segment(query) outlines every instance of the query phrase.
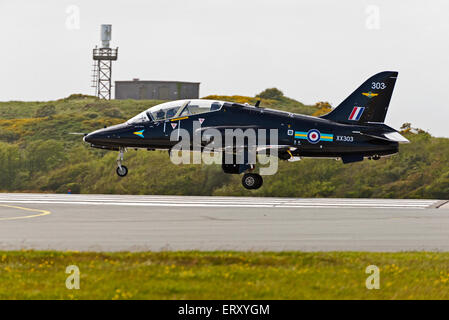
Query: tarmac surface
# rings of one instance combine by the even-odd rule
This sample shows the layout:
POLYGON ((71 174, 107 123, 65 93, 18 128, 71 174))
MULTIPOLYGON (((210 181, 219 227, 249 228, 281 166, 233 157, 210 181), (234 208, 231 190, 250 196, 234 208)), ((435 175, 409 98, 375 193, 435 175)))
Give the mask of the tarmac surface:
POLYGON ((325 251, 449 251, 449 201, 435 200, 371 199, 311 199, 289 198, 223 197, 96 195, 17 194, 0 194, 0 250, 13 250, 22 249, 96 251, 226 250, 279 251, 284 250, 325 251))

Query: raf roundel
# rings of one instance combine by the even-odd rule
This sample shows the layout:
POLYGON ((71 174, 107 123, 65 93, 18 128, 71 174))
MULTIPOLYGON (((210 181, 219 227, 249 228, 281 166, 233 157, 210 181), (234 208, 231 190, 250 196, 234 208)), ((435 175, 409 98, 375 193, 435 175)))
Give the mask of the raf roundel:
POLYGON ((319 131, 315 129, 312 129, 308 131, 307 135, 307 139, 310 143, 315 144, 320 141, 321 135, 319 131))

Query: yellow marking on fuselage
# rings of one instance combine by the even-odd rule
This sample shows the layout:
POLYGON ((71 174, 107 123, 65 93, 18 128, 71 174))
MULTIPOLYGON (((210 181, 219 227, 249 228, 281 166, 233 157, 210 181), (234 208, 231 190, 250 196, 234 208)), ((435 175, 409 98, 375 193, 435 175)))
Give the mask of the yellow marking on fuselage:
POLYGON ((40 212, 39 214, 30 215, 26 216, 12 217, 0 218, 0 220, 14 220, 21 219, 32 218, 42 216, 49 215, 52 213, 51 212, 46 210, 34 209, 16 206, 6 205, 0 205, 0 206, 5 207, 23 210, 27 211, 40 212))
POLYGON ((170 120, 172 121, 176 121, 190 118, 187 116, 186 117, 182 117, 173 119, 170 120))

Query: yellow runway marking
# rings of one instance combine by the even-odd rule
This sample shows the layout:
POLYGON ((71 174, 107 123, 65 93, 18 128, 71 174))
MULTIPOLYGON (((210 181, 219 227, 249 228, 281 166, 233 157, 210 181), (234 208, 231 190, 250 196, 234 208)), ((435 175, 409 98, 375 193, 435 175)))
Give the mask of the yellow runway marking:
POLYGON ((36 214, 25 216, 14 217, 0 218, 0 220, 12 220, 21 219, 32 218, 42 216, 49 215, 52 213, 51 212, 46 210, 34 209, 16 206, 6 205, 0 205, 1 207, 5 207, 18 209, 28 211, 37 212, 41 212, 38 214, 36 214))

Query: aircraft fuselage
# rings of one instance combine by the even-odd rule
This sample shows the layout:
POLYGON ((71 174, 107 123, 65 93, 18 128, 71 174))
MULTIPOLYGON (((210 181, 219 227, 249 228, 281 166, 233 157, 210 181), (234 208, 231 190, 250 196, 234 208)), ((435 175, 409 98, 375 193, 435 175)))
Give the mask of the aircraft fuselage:
POLYGON ((220 110, 204 114, 193 115, 166 120, 145 122, 134 124, 125 123, 95 131, 87 135, 84 140, 96 147, 112 148, 114 149, 122 147, 156 149, 171 149, 178 141, 170 141, 171 132, 181 129, 185 129, 193 136, 193 123, 201 121, 201 129, 214 128, 219 130, 234 129, 267 129, 278 129, 278 144, 293 147, 291 152, 294 156, 305 157, 343 157, 347 155, 361 155, 365 157, 390 155, 398 152, 398 142, 372 137, 380 136, 384 133, 393 130, 384 124, 366 126, 343 124, 315 117, 237 104, 225 103, 220 110), (317 142, 307 138, 307 133, 311 130, 317 130, 320 135, 317 142), (371 135, 362 134, 365 132, 371 135))

